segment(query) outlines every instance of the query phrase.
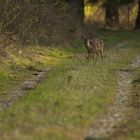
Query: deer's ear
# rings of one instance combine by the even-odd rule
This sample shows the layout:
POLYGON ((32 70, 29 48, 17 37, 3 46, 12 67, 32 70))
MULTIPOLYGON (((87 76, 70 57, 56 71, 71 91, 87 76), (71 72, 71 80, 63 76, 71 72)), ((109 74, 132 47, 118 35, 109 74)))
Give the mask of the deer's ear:
POLYGON ((81 35, 81 38, 86 39, 86 36, 85 35, 81 35))

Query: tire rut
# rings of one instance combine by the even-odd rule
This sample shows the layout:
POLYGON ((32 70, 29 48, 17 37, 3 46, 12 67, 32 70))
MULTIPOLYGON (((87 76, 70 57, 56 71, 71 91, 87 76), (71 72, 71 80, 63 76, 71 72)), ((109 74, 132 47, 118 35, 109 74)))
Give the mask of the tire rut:
POLYGON ((126 119, 126 113, 128 110, 127 104, 128 98, 129 93, 131 85, 133 78, 132 80, 132 75, 131 71, 133 71, 137 69, 140 65, 140 56, 137 56, 133 62, 129 65, 126 67, 128 68, 118 71, 118 87, 116 92, 116 96, 114 104, 108 107, 105 112, 96 118, 96 120, 93 125, 89 128, 88 133, 84 138, 84 140, 99 140, 105 138, 109 136, 114 132, 115 132, 115 127, 116 129, 117 124, 126 119))
POLYGON ((22 82, 20 86, 18 87, 10 94, 11 96, 4 100, 0 102, 0 111, 2 111, 9 107, 17 100, 21 97, 27 94, 29 91, 34 89, 43 79, 48 73, 51 69, 52 68, 46 68, 48 69, 40 70, 34 70, 34 71, 31 77, 27 79, 23 82, 22 82))

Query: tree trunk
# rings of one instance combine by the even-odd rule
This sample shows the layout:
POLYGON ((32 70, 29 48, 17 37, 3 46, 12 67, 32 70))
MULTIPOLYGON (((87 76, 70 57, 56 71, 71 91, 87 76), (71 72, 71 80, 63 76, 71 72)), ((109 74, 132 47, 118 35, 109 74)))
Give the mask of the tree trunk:
POLYGON ((72 10, 74 13, 74 15, 75 13, 77 17, 78 16, 80 20, 81 18, 82 22, 84 18, 84 0, 69 0, 69 2, 72 8, 72 10))
POLYGON ((136 27, 139 28, 140 28, 140 0, 139 1, 139 10, 137 19, 136 23, 136 27))
POLYGON ((119 16, 118 9, 119 1, 117 0, 107 0, 107 3, 105 4, 106 8, 106 23, 107 25, 112 26, 117 25, 119 21, 119 16))

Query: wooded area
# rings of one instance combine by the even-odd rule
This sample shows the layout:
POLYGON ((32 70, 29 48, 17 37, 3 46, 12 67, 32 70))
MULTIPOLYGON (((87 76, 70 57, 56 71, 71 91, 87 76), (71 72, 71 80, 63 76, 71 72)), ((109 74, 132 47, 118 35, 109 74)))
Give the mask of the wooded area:
POLYGON ((35 43, 40 44, 47 43, 58 40, 60 41, 73 38, 76 36, 78 36, 81 31, 81 27, 85 24, 90 24, 88 23, 99 25, 103 28, 110 28, 125 29, 131 29, 140 26, 140 10, 138 10, 138 4, 140 8, 140 0, 81 0, 36 0, 38 1, 30 0, 0 0, 0 30, 1 42, 2 46, 7 46, 11 42, 20 42, 23 46, 28 43, 35 43), (7 40, 7 42, 4 41, 7 40))
POLYGON ((140 0, 0 0, 0 140, 140 140, 140 61, 140 0))

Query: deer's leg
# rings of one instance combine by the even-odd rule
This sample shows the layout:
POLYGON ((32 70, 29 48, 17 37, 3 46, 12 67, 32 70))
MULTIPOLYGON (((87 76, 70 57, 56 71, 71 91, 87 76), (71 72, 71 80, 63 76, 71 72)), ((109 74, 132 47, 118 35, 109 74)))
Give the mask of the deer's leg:
POLYGON ((103 63, 103 47, 105 46, 102 46, 102 48, 100 52, 100 55, 103 63))
POLYGON ((93 51, 92 55, 93 53, 93 61, 95 58, 95 53, 93 51))
POLYGON ((102 62, 103 62, 103 52, 101 50, 100 54, 102 62))
POLYGON ((100 53, 96 52, 96 62, 98 60, 99 54, 100 53))
POLYGON ((90 52, 89 50, 88 53, 88 54, 86 58, 89 59, 91 53, 90 52))

